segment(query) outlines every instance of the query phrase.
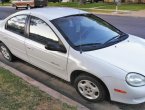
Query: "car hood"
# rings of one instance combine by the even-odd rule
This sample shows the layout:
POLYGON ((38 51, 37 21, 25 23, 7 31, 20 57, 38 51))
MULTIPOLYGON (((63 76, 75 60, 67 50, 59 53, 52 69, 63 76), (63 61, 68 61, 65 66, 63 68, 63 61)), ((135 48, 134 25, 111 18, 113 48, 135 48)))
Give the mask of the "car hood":
POLYGON ((0 20, 0 27, 1 25, 3 21, 4 20, 0 20))
POLYGON ((0 25, 3 21, 4 20, 0 20, 0 25))
POLYGON ((107 47, 105 48, 93 51, 86 52, 86 54, 95 58, 98 58, 111 64, 126 71, 127 72, 135 72, 140 73, 145 75, 145 40, 141 38, 130 35, 129 35, 128 39, 125 40, 119 43, 112 46, 107 47))

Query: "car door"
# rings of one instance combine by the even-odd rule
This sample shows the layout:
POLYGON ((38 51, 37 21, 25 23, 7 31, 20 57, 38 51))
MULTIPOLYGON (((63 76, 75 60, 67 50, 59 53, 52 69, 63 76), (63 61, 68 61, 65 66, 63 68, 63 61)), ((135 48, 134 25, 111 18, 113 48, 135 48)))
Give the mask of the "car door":
POLYGON ((28 58, 26 53, 25 44, 25 27, 26 23, 27 15, 17 15, 19 16, 15 16, 9 19, 7 22, 3 33, 5 33, 4 36, 5 40, 4 42, 7 47, 8 45, 8 47, 13 54, 18 57, 24 60, 28 61, 28 58))
POLYGON ((64 79, 67 78, 66 73, 67 75, 66 69, 67 63, 67 59, 68 55, 67 52, 65 53, 57 51, 54 51, 46 49, 45 46, 48 42, 56 42, 60 44, 61 45, 63 45, 59 39, 56 35, 51 29, 44 21, 40 19, 35 17, 31 17, 30 20, 29 32, 29 36, 25 43, 27 52, 30 62, 36 66, 49 72, 64 79))

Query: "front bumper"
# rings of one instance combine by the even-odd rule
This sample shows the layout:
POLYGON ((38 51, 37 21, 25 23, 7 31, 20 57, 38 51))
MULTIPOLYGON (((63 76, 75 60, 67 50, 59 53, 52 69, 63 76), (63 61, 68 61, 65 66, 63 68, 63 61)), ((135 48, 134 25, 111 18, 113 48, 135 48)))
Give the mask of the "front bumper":
POLYGON ((105 83, 110 93, 110 97, 112 101, 115 101, 128 104, 137 104, 145 102, 145 86, 139 87, 133 87, 127 84, 125 80, 123 80, 111 77, 104 77, 103 80, 105 83), (117 92, 113 89, 117 89, 125 91, 127 93, 123 93, 117 92))

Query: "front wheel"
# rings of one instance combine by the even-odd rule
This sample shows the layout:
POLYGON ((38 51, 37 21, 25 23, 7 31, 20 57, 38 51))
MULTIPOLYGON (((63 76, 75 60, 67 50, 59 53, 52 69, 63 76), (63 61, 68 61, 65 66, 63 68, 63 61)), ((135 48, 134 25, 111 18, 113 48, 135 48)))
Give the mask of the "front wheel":
POLYGON ((0 45, 1 52, 3 56, 6 60, 11 61, 13 60, 13 56, 7 47, 2 43, 0 45))
POLYGON ((18 8, 19 7, 15 6, 15 9, 18 10, 18 8))
POLYGON ((106 93, 104 88, 102 84, 96 79, 88 75, 82 75, 78 76, 75 80, 75 81, 74 85, 78 93, 85 99, 89 101, 94 102, 103 101, 106 97, 106 93))

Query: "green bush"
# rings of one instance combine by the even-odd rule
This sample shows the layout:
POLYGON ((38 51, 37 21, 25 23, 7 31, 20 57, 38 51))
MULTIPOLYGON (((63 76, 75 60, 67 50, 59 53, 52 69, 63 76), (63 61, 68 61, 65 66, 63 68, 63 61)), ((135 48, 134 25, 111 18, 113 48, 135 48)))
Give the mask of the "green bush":
POLYGON ((12 0, 0 0, 1 2, 6 3, 10 2, 12 0))

